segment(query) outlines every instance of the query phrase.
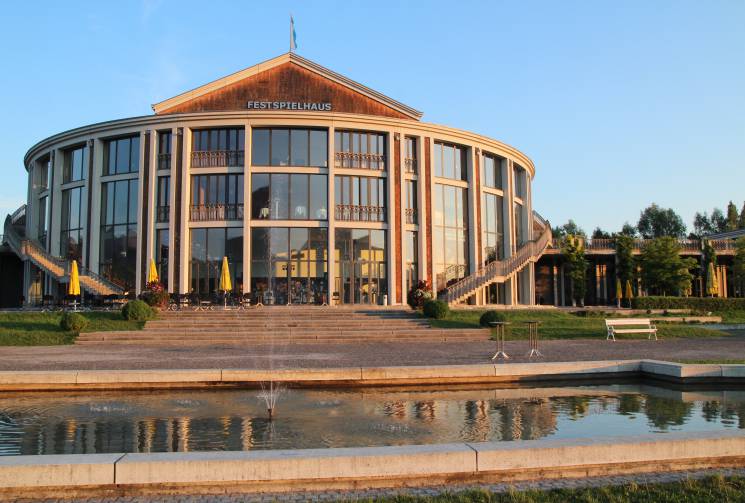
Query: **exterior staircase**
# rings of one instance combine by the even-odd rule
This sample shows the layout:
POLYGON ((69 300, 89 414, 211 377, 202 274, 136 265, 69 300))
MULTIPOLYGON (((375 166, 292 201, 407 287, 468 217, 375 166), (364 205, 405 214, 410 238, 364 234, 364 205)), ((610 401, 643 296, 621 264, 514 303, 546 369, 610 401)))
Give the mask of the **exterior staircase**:
POLYGON ((537 261, 552 242, 551 226, 534 211, 534 232, 540 232, 539 237, 526 243, 507 259, 490 262, 472 274, 460 280, 448 287, 438 296, 450 305, 456 304, 475 294, 478 290, 496 282, 504 282, 531 262, 537 261))
POLYGON ((193 311, 189 310, 160 312, 157 320, 147 322, 141 331, 120 331, 81 333, 75 343, 81 345, 169 345, 185 347, 195 345, 271 345, 321 343, 364 343, 489 341, 489 329, 447 329, 433 328, 428 320, 407 309, 395 308, 366 308, 305 306, 267 306, 242 310, 193 311))
MULTIPOLYGON (((21 260, 29 260, 58 281, 65 282, 69 280, 69 272, 70 262, 62 258, 51 255, 36 241, 25 237, 14 222, 14 216, 20 212, 21 208, 13 214, 6 217, 4 228, 4 239, 21 260)), ((115 294, 120 295, 124 293, 123 288, 79 265, 79 278, 81 288, 90 294, 103 296, 115 294)))

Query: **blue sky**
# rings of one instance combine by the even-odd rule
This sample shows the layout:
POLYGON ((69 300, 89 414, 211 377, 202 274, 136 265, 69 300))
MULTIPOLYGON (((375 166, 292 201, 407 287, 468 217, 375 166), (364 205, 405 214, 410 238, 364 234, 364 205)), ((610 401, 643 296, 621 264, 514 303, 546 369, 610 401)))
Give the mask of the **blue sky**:
POLYGON ((425 112, 423 120, 470 130, 507 142, 529 155, 535 161, 534 208, 556 225, 572 218, 589 231, 596 226, 615 231, 626 221, 637 222, 640 210, 652 202, 676 209, 690 228, 694 212, 724 206, 731 198, 741 209, 745 193, 745 2, 738 0, 705 2, 669 1, 361 2, 280 1, 258 2, 136 0, 116 2, 11 2, 3 7, 3 74, 0 86, 4 98, 0 142, 0 212, 10 212, 26 200, 26 175, 21 162, 27 149, 48 135, 90 123, 151 113, 150 104, 288 51, 288 13, 295 15, 299 54, 425 112))

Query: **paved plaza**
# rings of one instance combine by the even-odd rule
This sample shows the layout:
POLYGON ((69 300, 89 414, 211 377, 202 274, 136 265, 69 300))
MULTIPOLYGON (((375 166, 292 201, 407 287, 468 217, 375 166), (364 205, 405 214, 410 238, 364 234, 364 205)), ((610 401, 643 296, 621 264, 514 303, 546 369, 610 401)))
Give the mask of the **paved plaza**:
MULTIPOLYGON (((22 347, 3 347, 0 359, 0 371, 25 370, 82 370, 252 368, 322 368, 393 366, 447 365, 490 363, 496 345, 490 341, 470 341, 466 342, 409 342, 276 344, 270 345, 195 345, 191 346, 155 345, 121 345, 22 347)), ((506 349, 511 362, 546 361, 584 361, 630 359, 688 360, 693 359, 724 359, 745 358, 745 335, 739 332, 731 337, 690 339, 632 340, 606 341, 603 336, 597 339, 551 340, 541 341, 540 348, 544 358, 528 359, 528 341, 507 341, 506 349)))

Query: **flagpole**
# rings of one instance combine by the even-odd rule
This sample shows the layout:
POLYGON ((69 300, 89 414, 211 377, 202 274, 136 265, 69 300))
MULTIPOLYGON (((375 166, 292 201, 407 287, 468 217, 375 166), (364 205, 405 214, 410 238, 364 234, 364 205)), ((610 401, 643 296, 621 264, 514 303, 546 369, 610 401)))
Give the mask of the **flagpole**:
POLYGON ((293 49, 293 34, 292 36, 293 28, 293 22, 292 15, 291 15, 289 35, 290 39, 289 38, 290 44, 290 53, 294 52, 293 49))

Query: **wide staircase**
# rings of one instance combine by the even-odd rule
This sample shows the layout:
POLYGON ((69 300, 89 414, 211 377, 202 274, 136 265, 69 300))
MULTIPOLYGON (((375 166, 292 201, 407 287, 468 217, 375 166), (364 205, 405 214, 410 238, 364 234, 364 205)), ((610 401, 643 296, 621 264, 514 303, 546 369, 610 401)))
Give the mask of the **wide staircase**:
MULTIPOLYGON (((4 226, 4 239, 17 256, 22 260, 29 260, 56 280, 63 283, 69 281, 69 274, 70 262, 60 257, 56 257, 45 251, 41 244, 34 240, 25 237, 23 227, 19 223, 21 215, 25 216, 25 205, 11 215, 7 215, 4 226)), ((79 268, 79 279, 81 288, 90 294, 103 296, 115 294, 120 295, 124 293, 122 288, 78 264, 79 268)))
POLYGON ((533 218, 534 233, 538 233, 538 238, 527 242, 512 255, 504 260, 495 260, 482 267, 474 273, 452 284, 439 294, 439 298, 451 305, 461 302, 473 295, 479 290, 496 282, 503 282, 509 279, 530 263, 538 260, 552 241, 552 234, 550 224, 534 211, 533 218))
POLYGON ((446 342, 487 341, 490 335, 488 329, 449 329, 433 328, 428 321, 408 309, 396 308, 366 308, 299 306, 265 306, 246 310, 184 311, 167 311, 159 314, 158 319, 146 322, 144 329, 139 331, 130 331, 81 333, 76 342, 81 345, 104 345, 117 344, 140 345, 174 345, 178 346, 201 345, 297 344, 312 343, 378 343, 401 342, 446 342))

